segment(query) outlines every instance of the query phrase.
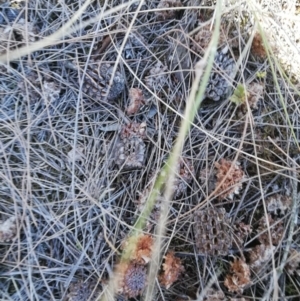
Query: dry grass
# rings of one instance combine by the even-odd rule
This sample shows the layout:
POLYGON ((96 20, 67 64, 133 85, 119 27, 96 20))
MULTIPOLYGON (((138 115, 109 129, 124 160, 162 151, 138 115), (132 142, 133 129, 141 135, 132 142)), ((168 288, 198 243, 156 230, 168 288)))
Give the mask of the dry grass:
MULTIPOLYGON (((266 12, 275 14, 278 27, 286 18, 287 11, 278 12, 278 7, 252 1, 247 4, 237 1, 223 8, 221 14, 212 3, 197 1, 94 1, 86 2, 33 0, 25 3, 0 3, 0 165, 0 221, 5 223, 0 225, 0 300, 122 300, 133 294, 133 289, 114 287, 117 282, 116 268, 128 260, 135 267, 134 259, 123 258, 128 251, 124 240, 136 242, 141 232, 151 235, 155 241, 150 262, 145 267, 152 273, 142 294, 135 299, 158 300, 253 300, 298 300, 300 296, 300 268, 291 255, 300 252, 298 213, 300 197, 298 193, 300 124, 298 67, 285 63, 283 49, 271 42, 275 34, 266 30, 273 18, 261 19, 266 12), (196 246, 194 228, 194 213, 208 207, 224 208, 228 217, 232 247, 225 256, 205 256, 196 246), (205 99, 198 86, 205 88, 205 65, 196 71, 197 62, 212 58, 213 51, 222 49, 228 44, 230 56, 234 61, 234 80, 223 74, 229 83, 228 95, 220 101, 205 99), (137 132, 127 134, 128 151, 134 152, 133 141, 139 143, 139 157, 144 159, 142 168, 129 168, 124 160, 117 164, 115 156, 123 142, 119 134, 132 123, 147 125, 145 137, 137 132), (237 84, 248 92, 253 82, 263 86, 263 94, 254 107, 246 98, 254 96, 246 93, 241 106, 233 104, 229 99, 237 84), (251 274, 246 284, 232 291, 224 284, 226 277, 238 274, 233 268, 239 261, 249 266, 251 274), (267 219, 264 230, 260 220, 268 215, 270 198, 281 194, 290 199, 284 210, 271 211, 275 226, 267 219), (125 112, 131 101, 129 94, 131 87, 142 90, 143 100, 136 113, 129 115, 125 112), (180 280, 165 287, 159 281, 162 269, 173 272, 180 280), (163 258, 170 251, 178 268, 163 266, 163 258), (208 35, 208 42, 195 47, 197 33, 202 30, 208 35), (86 91, 87 80, 101 97, 97 102, 86 91), (218 170, 225 159, 228 164, 227 178, 218 177, 218 170), (276 225, 283 225, 282 239, 278 242, 273 240, 276 225), (243 170, 241 179, 230 179, 232 168, 243 170), (98 64, 108 64, 112 67, 105 75, 98 71, 98 64), (269 245, 270 256, 258 252, 269 245), (210 23, 217 20, 211 28, 213 35, 207 33, 210 23), (251 46, 254 37, 256 47, 264 47, 255 51, 251 46), (262 233, 266 245, 260 249, 262 233), (225 189, 229 182, 239 186, 225 189), (112 297, 112 291, 124 294, 112 297), (257 31, 262 38, 257 41, 257 31)), ((290 38, 283 41, 288 54, 296 53, 297 34, 289 32, 290 38)), ((130 269, 128 284, 138 287, 145 277, 130 269)), ((296 7, 291 23, 299 17, 296 7)), ((221 72, 214 65, 211 72, 221 72)), ((297 6, 295 1, 290 1, 293 8, 297 6)), ((144 265, 136 270, 144 272, 144 265)))

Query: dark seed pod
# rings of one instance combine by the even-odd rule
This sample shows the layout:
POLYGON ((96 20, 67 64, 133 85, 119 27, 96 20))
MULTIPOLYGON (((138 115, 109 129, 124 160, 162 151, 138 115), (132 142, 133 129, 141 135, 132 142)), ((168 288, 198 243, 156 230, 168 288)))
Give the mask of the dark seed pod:
POLYGON ((232 234, 230 230, 230 221, 228 218, 224 208, 218 208, 216 209, 210 208, 208 209, 202 210, 195 213, 194 220, 194 231, 196 243, 196 247, 199 254, 207 255, 212 256, 224 256, 228 254, 231 248, 232 244, 232 234))
POLYGON ((138 264, 130 263, 127 267, 123 276, 123 283, 121 291, 123 295, 129 298, 133 298, 136 297, 142 293, 142 292, 145 288, 147 280, 147 270, 145 266, 143 265, 138 264))
POLYGON ((124 126, 121 131, 116 144, 114 152, 115 162, 118 166, 128 170, 139 168, 143 168, 144 157, 146 146, 144 142, 145 136, 146 124, 144 123, 138 124, 140 123, 131 123, 131 124, 124 126))
POLYGON ((76 282, 71 284, 68 290, 68 293, 66 297, 66 301, 88 301, 86 300, 95 301, 98 297, 100 292, 100 288, 95 288, 96 284, 96 283, 89 281, 85 282, 82 280, 80 280, 76 282))
POLYGON ((115 99, 121 94, 125 87, 125 81, 123 76, 118 70, 113 74, 114 65, 106 64, 100 64, 97 68, 94 64, 89 68, 85 77, 83 87, 83 92, 96 101, 101 101, 105 100, 110 101, 115 99), (110 87, 110 82, 113 75, 112 83, 110 87))
POLYGON ((205 98, 212 99, 210 100, 218 101, 227 97, 230 91, 231 85, 232 80, 233 82, 234 70, 234 65, 235 63, 228 50, 227 46, 221 50, 217 52, 214 63, 213 69, 208 82, 205 93, 205 98))
POLYGON ((143 166, 144 161, 145 145, 142 139, 137 137, 134 137, 130 139, 125 139, 119 142, 116 147, 118 155, 116 159, 116 164, 120 167, 124 165, 124 169, 131 169, 142 168, 143 166))

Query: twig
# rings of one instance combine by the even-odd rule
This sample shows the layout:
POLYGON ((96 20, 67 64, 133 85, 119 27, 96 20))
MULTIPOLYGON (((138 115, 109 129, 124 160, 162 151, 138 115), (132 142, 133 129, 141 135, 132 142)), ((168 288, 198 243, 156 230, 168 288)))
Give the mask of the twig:
POLYGON ((293 170, 292 191, 292 203, 291 214, 290 223, 287 241, 286 245, 280 266, 277 270, 277 279, 280 279, 279 278, 283 272, 284 268, 286 264, 289 253, 292 243, 293 236, 295 227, 297 224, 298 212, 298 208, 300 197, 300 195, 297 190, 298 183, 297 176, 296 164, 293 160, 293 170))
POLYGON ((293 236, 295 225, 297 225, 298 208, 298 204, 300 199, 300 195, 297 191, 298 182, 297 179, 297 174, 296 165, 295 161, 292 162, 293 166, 293 170, 292 191, 292 202, 291 215, 288 236, 287 241, 283 256, 281 262, 280 266, 276 269, 276 280, 272 281, 270 281, 270 286, 268 290, 264 296, 262 300, 267 300, 268 296, 270 296, 272 290, 273 290, 275 283, 278 283, 278 281, 283 272, 284 268, 286 264, 289 253, 292 243, 293 236))

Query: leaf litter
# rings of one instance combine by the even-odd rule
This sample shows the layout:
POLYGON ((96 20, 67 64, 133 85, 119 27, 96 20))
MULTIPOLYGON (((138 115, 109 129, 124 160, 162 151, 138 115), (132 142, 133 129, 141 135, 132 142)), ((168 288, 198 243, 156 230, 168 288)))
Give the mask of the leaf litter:
MULTIPOLYGON (((152 300, 194 300, 202 294, 204 300, 254 300, 269 299, 266 288, 272 280, 271 270, 281 266, 285 252, 284 275, 278 283, 283 294, 293 300, 300 298, 296 283, 299 276, 299 229, 297 221, 289 246, 288 233, 292 204, 297 201, 291 183, 293 176, 290 166, 299 165, 299 150, 295 136, 299 141, 299 92, 297 88, 297 63, 291 65, 290 58, 284 58, 284 49, 294 53, 287 39, 277 39, 274 30, 259 32, 251 7, 243 2, 239 6, 229 5, 222 15, 222 23, 216 54, 203 101, 183 146, 180 160, 174 168, 176 174, 162 251, 154 249, 155 233, 163 202, 164 183, 142 232, 136 238, 133 251, 127 261, 122 261, 120 255, 135 223, 144 210, 159 174, 177 138, 185 105, 193 82, 195 64, 202 59, 212 38, 215 7, 211 1, 162 1, 145 1, 141 6, 132 4, 120 9, 118 0, 103 6, 102 1, 92 2, 78 19, 76 25, 96 16, 98 21, 75 31, 58 42, 0 66, 0 150, 1 154, 0 249, 1 272, 0 297, 4 300, 32 300, 32 295, 41 300, 96 300, 108 295, 109 279, 119 274, 118 295, 109 299, 142 299, 147 292, 148 273, 154 251, 165 255, 161 262, 152 300), (110 7, 119 10, 100 18, 101 14, 110 7)), ((59 29, 80 8, 80 3, 69 1, 2 1, 0 9, 0 55, 41 40, 59 29)), ((297 44, 297 23, 285 24, 286 20, 280 15, 281 28, 288 29, 289 39, 297 44)), ((286 7, 273 6, 261 1, 261 9, 286 13, 286 7)), ((298 7, 289 8, 298 19, 298 7)), ((270 19, 260 20, 265 30, 270 19)))

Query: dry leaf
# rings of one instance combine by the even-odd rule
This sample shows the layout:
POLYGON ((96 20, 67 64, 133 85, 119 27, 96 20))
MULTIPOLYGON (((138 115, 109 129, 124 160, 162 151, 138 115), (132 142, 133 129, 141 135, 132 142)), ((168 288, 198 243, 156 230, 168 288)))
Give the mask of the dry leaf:
POLYGON ((266 52, 264 47, 263 42, 261 35, 257 32, 254 37, 252 43, 251 49, 251 53, 259 58, 264 59, 266 58, 266 52))
POLYGON ((253 270, 257 271, 262 268, 262 266, 270 260, 273 253, 274 253, 275 247, 275 246, 266 245, 262 244, 255 247, 250 251, 249 256, 249 260, 250 266, 253 270))
POLYGON ((266 216, 264 216, 259 220, 259 224, 257 230, 257 234, 261 233, 258 238, 261 244, 269 245, 270 244, 268 227, 267 224, 267 218, 270 227, 270 231, 272 240, 271 244, 276 245, 280 244, 283 238, 285 231, 284 225, 282 220, 277 219, 277 218, 273 219, 269 213, 266 218, 266 216))
POLYGON ((158 62, 154 67, 150 69, 149 74, 149 75, 145 77, 145 82, 147 86, 148 87, 153 90, 155 90, 155 91, 160 89, 166 84, 167 80, 167 67, 165 66, 160 62, 158 62))
POLYGON ((216 189, 215 193, 220 200, 226 198, 232 199, 234 194, 239 194, 242 187, 242 182, 245 176, 238 163, 234 163, 231 161, 222 158, 220 161, 215 163, 215 166, 217 170, 216 178, 217 176, 216 189))
POLYGON ((257 104, 259 100, 263 99, 263 95, 264 89, 263 85, 260 83, 251 82, 247 87, 248 98, 247 96, 247 98, 250 108, 257 109, 257 104))
POLYGON ((147 234, 141 234, 137 236, 132 236, 123 241, 122 248, 123 249, 125 249, 129 247, 131 248, 129 259, 132 262, 139 263, 137 264, 145 265, 150 261, 152 252, 153 242, 153 238, 151 235, 147 234))
POLYGON ((142 105, 145 104, 145 101, 143 93, 141 89, 135 88, 131 88, 129 91, 129 97, 130 101, 129 105, 126 110, 127 115, 131 115, 137 113, 142 105))
POLYGON ((250 274, 250 269, 249 267, 242 259, 238 258, 234 258, 234 262, 231 263, 230 272, 230 274, 226 276, 224 283, 224 284, 230 292, 242 293, 245 287, 249 285, 251 283, 250 274))
MULTIPOLYGON (((194 41, 192 43, 191 48, 197 53, 201 55, 203 55, 208 46, 211 41, 213 32, 214 32, 214 27, 209 23, 202 26, 201 27, 197 33, 193 36, 194 41)), ((218 44, 219 46, 224 44, 227 43, 228 39, 224 33, 226 32, 221 28, 220 33, 219 40, 218 44)))
POLYGON ((120 134, 120 138, 123 139, 127 138, 128 139, 135 137, 141 138, 144 139, 146 138, 146 122, 138 123, 133 122, 129 124, 122 127, 120 134))
POLYGON ((136 249, 132 259, 133 260, 142 264, 146 264, 150 261, 152 252, 153 243, 153 239, 151 235, 144 235, 144 234, 139 236, 136 245, 136 249))
POLYGON ((207 24, 207 25, 202 26, 198 32, 197 32, 193 38, 195 42, 194 41, 191 47, 196 53, 203 54, 205 50, 208 46, 210 42, 212 37, 213 29, 211 28, 211 24, 207 24))
POLYGON ((181 274, 184 270, 184 267, 182 266, 180 258, 175 257, 173 252, 168 252, 166 256, 164 256, 164 262, 162 266, 162 272, 159 276, 159 281, 161 285, 168 289, 172 286, 174 282, 176 282, 181 274))

